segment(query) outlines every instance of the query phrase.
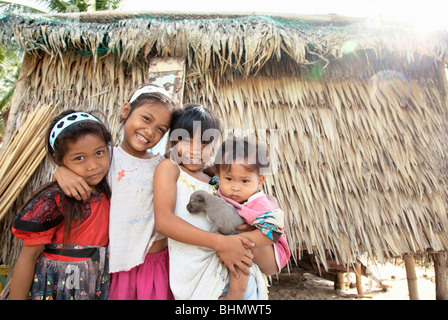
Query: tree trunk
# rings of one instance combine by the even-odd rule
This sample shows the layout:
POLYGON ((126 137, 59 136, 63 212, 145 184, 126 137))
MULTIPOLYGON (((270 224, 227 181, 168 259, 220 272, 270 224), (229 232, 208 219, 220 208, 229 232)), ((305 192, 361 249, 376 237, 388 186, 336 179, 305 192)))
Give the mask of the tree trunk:
POLYGON ((434 262, 435 275, 436 287, 436 300, 448 300, 447 272, 447 257, 446 252, 440 251, 442 252, 434 252, 433 256, 434 262))
POLYGON ((416 271, 415 270, 415 265, 414 256, 411 254, 404 254, 403 257, 404 258, 406 271, 408 287, 410 300, 419 300, 418 288, 416 271))

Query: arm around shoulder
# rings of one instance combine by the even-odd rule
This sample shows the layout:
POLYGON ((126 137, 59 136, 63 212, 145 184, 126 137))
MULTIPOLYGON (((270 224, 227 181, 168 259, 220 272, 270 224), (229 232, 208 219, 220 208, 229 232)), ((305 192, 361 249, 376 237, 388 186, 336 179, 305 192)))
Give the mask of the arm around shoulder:
POLYGON ((54 173, 53 180, 57 182, 61 189, 67 196, 72 197, 79 201, 81 200, 86 201, 90 196, 92 189, 83 178, 64 166, 60 166, 54 173))

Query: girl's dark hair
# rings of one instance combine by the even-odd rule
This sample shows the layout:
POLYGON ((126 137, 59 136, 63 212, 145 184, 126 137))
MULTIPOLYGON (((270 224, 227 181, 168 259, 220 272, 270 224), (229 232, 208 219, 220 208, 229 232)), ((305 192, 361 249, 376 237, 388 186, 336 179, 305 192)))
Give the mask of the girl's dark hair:
POLYGON ((260 173, 261 169, 269 168, 269 160, 266 147, 262 144, 250 140, 246 138, 234 137, 226 140, 222 143, 221 147, 216 156, 214 165, 217 172, 229 172, 233 162, 237 161, 237 163, 243 165, 247 171, 260 173))
POLYGON ((210 109, 199 105, 189 104, 184 106, 184 108, 173 113, 172 122, 170 129, 171 135, 170 134, 169 148, 175 147, 176 143, 184 137, 181 133, 188 134, 191 139, 198 128, 198 121, 201 129, 201 137, 209 140, 206 142, 212 142, 215 137, 213 134, 209 137, 205 137, 204 132, 210 129, 214 129, 221 133, 222 129, 221 123, 217 115, 210 109))
MULTIPOLYGON (((138 96, 134 101, 129 102, 132 97, 133 93, 128 100, 131 107, 130 111, 128 115, 128 118, 134 110, 144 104, 163 103, 168 109, 172 113, 178 110, 178 106, 174 100, 171 97, 160 92, 151 92, 147 93, 143 93, 138 96)), ((146 86, 160 87, 150 84, 147 83, 140 85, 136 91, 146 86)), ((126 122, 127 119, 122 119, 122 122, 126 122)))
MULTIPOLYGON (((70 109, 61 113, 52 120, 48 128, 46 137, 47 153, 50 159, 58 165, 62 163, 63 157, 67 150, 67 142, 73 143, 87 134, 92 134, 101 137, 109 147, 111 146, 112 136, 104 124, 91 120, 86 120, 77 122, 67 127, 59 134, 54 142, 54 150, 51 146, 49 140, 51 132, 53 128, 59 120, 66 116, 79 111, 70 109)), ((70 235, 72 222, 76 219, 79 223, 83 217, 84 205, 83 201, 79 201, 74 198, 63 195, 64 200, 62 204, 65 223, 64 238, 64 244, 68 243, 70 235)), ((109 185, 107 182, 107 175, 105 175, 100 183, 96 187, 97 191, 106 195, 107 199, 110 199, 111 195, 111 190, 109 185)))

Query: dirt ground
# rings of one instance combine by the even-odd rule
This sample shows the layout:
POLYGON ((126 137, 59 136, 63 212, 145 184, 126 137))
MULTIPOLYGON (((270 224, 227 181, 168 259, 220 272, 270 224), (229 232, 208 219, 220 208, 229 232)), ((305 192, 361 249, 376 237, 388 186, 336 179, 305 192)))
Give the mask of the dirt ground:
MULTIPOLYGON (((409 300, 409 296, 406 276, 406 272, 404 266, 397 266, 390 264, 374 266, 374 274, 381 280, 382 284, 388 286, 388 290, 385 293, 378 284, 370 278, 362 276, 363 288, 365 297, 361 298, 357 297, 357 293, 356 286, 349 287, 342 291, 334 289, 334 283, 324 279, 308 273, 301 273, 281 274, 277 277, 273 275, 271 285, 269 288, 269 299, 272 300, 409 300)), ((435 289, 434 270, 432 266, 427 268, 423 267, 416 267, 418 282, 419 300, 435 300, 435 289)), ((350 272, 347 281, 355 283, 355 274, 350 272)))

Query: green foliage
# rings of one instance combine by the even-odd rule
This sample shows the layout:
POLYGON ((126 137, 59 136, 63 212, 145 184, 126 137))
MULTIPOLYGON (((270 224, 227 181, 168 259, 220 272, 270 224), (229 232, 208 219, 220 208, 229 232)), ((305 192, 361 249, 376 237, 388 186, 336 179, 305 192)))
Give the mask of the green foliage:
POLYGON ((4 107, 8 105, 12 97, 13 92, 17 81, 20 68, 23 57, 23 53, 19 51, 13 51, 5 49, 0 46, 0 112, 2 112, 4 107))
POLYGON ((14 12, 15 13, 45 13, 45 12, 37 8, 20 4, 16 3, 12 1, 0 1, 0 13, 2 14, 14 12))
POLYGON ((91 1, 87 0, 67 0, 69 1, 55 0, 48 1, 44 0, 37 0, 42 4, 47 6, 49 12, 59 12, 57 13, 66 12, 74 12, 73 7, 78 9, 74 11, 84 12, 85 11, 92 11, 113 10, 118 9, 121 0, 95 0, 91 1))
MULTIPOLYGON (((40 4, 46 7, 47 11, 43 11, 37 8, 16 3, 12 1, 0 1, 0 14, 15 13, 53 13, 76 12, 92 11, 113 10, 117 10, 121 0, 70 0, 66 1, 60 0, 36 0, 36 4, 40 4)), ((0 113, 8 108, 15 88, 23 57, 23 53, 18 49, 8 49, 0 47, 0 113)))

